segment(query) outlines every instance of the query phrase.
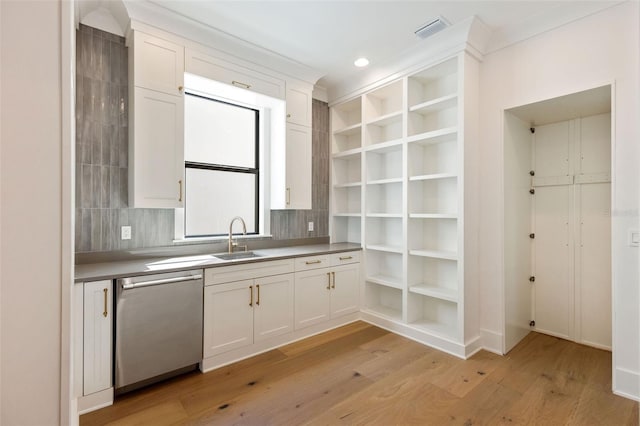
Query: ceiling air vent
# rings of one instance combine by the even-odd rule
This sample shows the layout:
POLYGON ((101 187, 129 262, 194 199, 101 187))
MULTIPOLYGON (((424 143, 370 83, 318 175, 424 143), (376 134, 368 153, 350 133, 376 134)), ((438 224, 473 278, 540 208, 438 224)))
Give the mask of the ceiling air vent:
POLYGON ((449 24, 442 16, 438 16, 438 17, 426 23, 419 28, 414 32, 416 36, 422 39, 428 38, 428 37, 449 26, 449 24))

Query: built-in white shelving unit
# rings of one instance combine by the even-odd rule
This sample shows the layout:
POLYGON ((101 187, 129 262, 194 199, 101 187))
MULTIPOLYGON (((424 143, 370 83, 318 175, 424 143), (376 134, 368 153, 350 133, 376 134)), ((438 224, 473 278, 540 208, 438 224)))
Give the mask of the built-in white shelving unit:
POLYGON ((478 347, 476 307, 465 303, 465 295, 474 293, 477 287, 471 278, 477 276, 475 257, 476 196, 475 177, 465 180, 465 175, 474 169, 476 147, 472 138, 477 130, 474 118, 477 87, 477 60, 463 52, 451 58, 404 76, 347 101, 331 106, 332 141, 332 195, 331 218, 332 242, 358 242, 364 247, 362 305, 364 319, 384 327, 398 329, 419 340, 462 357, 468 356, 478 347))

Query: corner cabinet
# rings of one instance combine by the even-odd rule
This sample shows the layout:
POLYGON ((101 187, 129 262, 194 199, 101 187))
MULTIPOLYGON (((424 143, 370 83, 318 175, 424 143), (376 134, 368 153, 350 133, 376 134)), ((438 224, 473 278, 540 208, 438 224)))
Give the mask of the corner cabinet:
POLYGON ((382 327, 397 329, 421 342, 464 358, 479 348, 477 292, 477 169, 477 124, 478 60, 465 51, 450 58, 416 71, 366 92, 359 96, 331 106, 332 172, 330 221, 332 242, 349 242, 363 244, 364 268, 362 314, 364 319, 382 327))
POLYGON ((184 182, 184 100, 183 95, 184 63, 184 48, 174 43, 137 31, 133 31, 128 35, 129 57, 129 191, 129 207, 142 208, 176 208, 183 207, 184 182))

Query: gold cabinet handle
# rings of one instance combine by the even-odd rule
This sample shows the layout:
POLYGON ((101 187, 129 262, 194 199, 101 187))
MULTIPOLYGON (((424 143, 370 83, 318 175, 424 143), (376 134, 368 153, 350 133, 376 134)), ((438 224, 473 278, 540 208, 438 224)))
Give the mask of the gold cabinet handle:
POLYGON ((352 259, 352 256, 346 256, 342 257, 339 257, 339 260, 348 260, 352 259))
POLYGON ((291 192, 289 187, 287 188, 286 189, 286 205, 290 205, 290 192, 291 192))
POLYGON ((256 285, 257 293, 257 300, 256 305, 260 306, 260 285, 258 285, 260 284, 256 285))
POLYGON ((287 118, 291 118, 291 114, 287 114, 287 118))
POLYGON ((332 278, 332 288, 335 289, 335 272, 331 272, 332 278))
POLYGON ((331 289, 331 273, 327 272, 326 275, 327 273, 328 283, 326 289, 329 290, 331 289))
POLYGON ((178 86, 178 89, 180 93, 183 93, 184 89, 184 86, 180 85, 182 86, 178 86))
POLYGON ((249 306, 253 306, 253 286, 249 286, 250 294, 250 301, 249 306))
POLYGON ((306 265, 317 264, 321 263, 321 260, 314 260, 312 261, 306 261, 305 263, 306 265))
POLYGON ((105 317, 105 319, 108 315, 108 289, 106 288, 103 289, 104 297, 104 304, 103 317, 105 317))
POLYGON ((234 80, 232 81, 232 85, 241 87, 246 89, 250 89, 251 87, 251 85, 241 82, 234 80))
POLYGON ((179 180, 179 200, 177 201, 182 202, 182 180, 179 180))

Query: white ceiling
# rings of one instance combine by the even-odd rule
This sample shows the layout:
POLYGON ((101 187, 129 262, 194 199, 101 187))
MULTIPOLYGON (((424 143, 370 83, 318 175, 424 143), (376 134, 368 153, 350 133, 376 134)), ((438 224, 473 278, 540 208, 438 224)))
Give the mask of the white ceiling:
POLYGON ((154 4, 315 69, 323 75, 318 84, 326 88, 359 72, 352 63, 357 57, 366 56, 373 66, 390 61, 408 51, 418 48, 421 41, 413 32, 428 20, 440 15, 453 24, 475 15, 492 29, 497 37, 493 44, 494 49, 508 43, 512 33, 519 31, 525 37, 546 28, 555 26, 621 2, 617 0, 594 1, 590 0, 531 1, 517 0, 487 1, 335 1, 300 0, 296 1, 249 1, 149 0, 154 4))

